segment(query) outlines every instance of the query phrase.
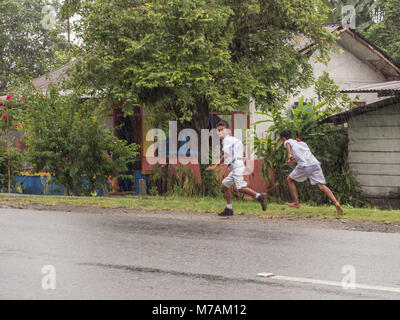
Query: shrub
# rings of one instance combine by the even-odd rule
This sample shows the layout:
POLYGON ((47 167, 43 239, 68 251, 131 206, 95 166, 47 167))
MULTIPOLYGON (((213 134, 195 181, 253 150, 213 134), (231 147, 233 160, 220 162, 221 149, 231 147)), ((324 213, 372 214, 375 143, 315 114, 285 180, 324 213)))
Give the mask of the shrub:
POLYGON ((156 194, 161 195, 194 196, 200 196, 202 187, 201 188, 201 183, 197 181, 195 177, 190 169, 182 165, 178 165, 173 167, 168 165, 161 166, 157 164, 153 166, 153 168, 150 177, 150 185, 152 185, 151 193, 154 195, 156 194))
POLYGON ((6 94, 6 101, 0 101, 0 124, 1 136, 5 138, 5 147, 0 147, 1 167, 1 173, 2 177, 1 186, 7 185, 7 191, 10 192, 12 187, 15 186, 15 177, 21 169, 22 166, 21 161, 21 157, 12 146, 14 142, 14 138, 12 132, 15 130, 20 130, 24 123, 24 117, 26 105, 23 97, 13 94, 6 94), (3 181, 3 171, 6 175, 6 181, 3 181))
POLYGON ((51 85, 47 94, 43 96, 40 92, 24 96, 29 106, 29 113, 27 113, 26 127, 28 136, 27 143, 28 147, 27 156, 35 171, 48 170, 54 178, 54 184, 64 187, 68 195, 89 195, 105 186, 109 187, 108 178, 119 178, 118 172, 127 171, 127 163, 132 162, 137 153, 137 145, 133 144, 129 145, 124 141, 117 139, 110 130, 105 127, 103 114, 93 100, 82 101, 78 98, 71 96, 62 96, 57 86, 51 85))
POLYGON ((15 189, 16 185, 16 178, 22 170, 22 155, 14 148, 10 148, 10 162, 9 159, 6 146, 0 144, 0 186, 2 189, 2 191, 8 191, 6 187, 8 184, 9 178, 8 171, 8 167, 10 164, 10 187, 15 189))

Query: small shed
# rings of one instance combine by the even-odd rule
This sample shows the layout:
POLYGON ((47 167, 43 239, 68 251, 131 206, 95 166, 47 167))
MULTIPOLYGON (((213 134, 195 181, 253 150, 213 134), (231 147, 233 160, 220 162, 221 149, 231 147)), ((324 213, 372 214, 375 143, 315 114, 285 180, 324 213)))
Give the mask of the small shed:
MULTIPOLYGON (((390 206, 394 208, 400 208, 400 96, 395 93, 396 89, 391 85, 392 97, 328 117, 323 122, 328 122, 336 124, 342 124, 347 123, 349 142, 348 158, 350 167, 359 179, 364 195, 375 204, 379 206, 390 206)), ((389 92, 387 87, 382 86, 378 89, 385 91, 380 94, 389 92)), ((368 88, 363 88, 363 90, 368 90, 368 88)))

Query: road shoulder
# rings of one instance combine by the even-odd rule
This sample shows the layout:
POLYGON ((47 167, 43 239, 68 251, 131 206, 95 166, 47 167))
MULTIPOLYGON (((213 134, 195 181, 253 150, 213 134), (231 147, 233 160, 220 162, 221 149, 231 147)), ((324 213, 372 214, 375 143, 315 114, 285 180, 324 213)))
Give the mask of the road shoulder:
POLYGON ((8 203, 1 203, 0 208, 25 209, 40 211, 49 211, 92 214, 125 214, 150 217, 155 217, 175 219, 206 221, 215 221, 219 223, 242 224, 262 224, 272 226, 281 226, 326 229, 370 232, 393 233, 400 233, 400 223, 367 221, 359 221, 346 219, 345 217, 336 219, 318 219, 312 218, 290 217, 259 216, 251 214, 241 214, 226 218, 219 217, 214 213, 185 212, 154 210, 150 211, 144 210, 121 208, 99 208, 78 206, 66 205, 18 204, 8 203))

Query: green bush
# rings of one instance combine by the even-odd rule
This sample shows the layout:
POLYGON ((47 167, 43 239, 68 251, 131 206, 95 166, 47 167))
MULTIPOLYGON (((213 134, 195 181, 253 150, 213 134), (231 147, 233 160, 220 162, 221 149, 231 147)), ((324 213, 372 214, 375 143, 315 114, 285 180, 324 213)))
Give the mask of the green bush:
MULTIPOLYGON (((7 181, 5 184, 7 187, 7 192, 11 192, 11 188, 15 186, 15 177, 21 169, 21 157, 13 147, 14 141, 14 137, 13 133, 17 130, 21 130, 24 125, 24 118, 26 106, 23 96, 18 95, 14 93, 15 94, 7 94, 5 101, 0 101, 0 136, 5 137, 5 147, 2 147, 0 151, 1 152, 2 172, 6 172, 7 181)), ((3 180, 1 186, 4 186, 3 180)))
MULTIPOLYGON (((170 170, 169 165, 161 166, 157 163, 153 168, 150 177, 150 194, 154 195, 173 194, 183 196, 201 196, 218 197, 221 193, 221 183, 216 177, 221 173, 217 170, 210 171, 205 169, 210 165, 202 164, 199 165, 200 173, 202 181, 200 182, 196 180, 192 172, 189 168, 179 165, 174 167, 174 170, 170 170)), ((210 153, 210 159, 211 157, 211 151, 210 153)))
POLYGON ((172 169, 169 165, 161 166, 157 164, 153 166, 152 171, 150 175, 151 195, 166 195, 189 196, 200 196, 202 187, 201 183, 197 181, 190 169, 182 165, 174 166, 172 169))
POLYGON ((206 170, 206 168, 210 165, 200 164, 200 167, 202 179, 202 195, 204 196, 213 197, 217 197, 221 195, 222 194, 221 189, 221 181, 218 181, 217 177, 220 173, 221 169, 217 170, 206 170))
POLYGON ((2 191, 7 191, 8 179, 8 164, 10 164, 10 168, 11 188, 16 188, 16 178, 22 170, 22 155, 14 148, 10 148, 10 162, 8 159, 7 149, 5 145, 0 145, 0 186, 2 191))
POLYGON ((24 98, 29 106, 29 112, 27 113, 26 128, 28 136, 27 143, 28 147, 27 158, 31 163, 34 170, 48 170, 54 178, 54 184, 64 187, 67 195, 90 195, 94 192, 106 186, 110 188, 108 178, 116 178, 121 176, 117 173, 126 171, 128 163, 133 161, 137 153, 138 146, 134 144, 129 145, 124 141, 117 139, 110 130, 105 127, 103 114, 92 99, 84 101, 72 96, 62 96, 58 88, 52 84, 46 96, 39 93, 27 93, 24 98))

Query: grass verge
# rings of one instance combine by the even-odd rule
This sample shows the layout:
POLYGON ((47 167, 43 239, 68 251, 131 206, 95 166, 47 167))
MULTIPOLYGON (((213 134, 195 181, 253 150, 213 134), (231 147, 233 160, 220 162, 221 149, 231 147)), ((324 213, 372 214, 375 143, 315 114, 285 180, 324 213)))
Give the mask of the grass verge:
MULTIPOLYGON (((225 200, 222 198, 211 198, 205 197, 201 198, 172 196, 164 197, 157 196, 135 197, 75 197, 53 196, 20 196, 0 195, 0 204, 10 204, 22 206, 27 206, 37 204, 49 206, 53 206, 68 205, 80 207, 111 208, 119 208, 149 210, 185 211, 194 212, 209 212, 213 213, 222 211, 225 205, 225 200)), ((299 209, 290 208, 283 204, 273 203, 269 203, 267 211, 263 213, 258 202, 247 200, 234 200, 233 205, 235 214, 251 214, 269 217, 295 217, 321 219, 340 219, 370 221, 400 222, 400 210, 381 210, 377 208, 355 208, 344 206, 345 214, 344 216, 337 214, 334 206, 314 206, 304 205, 299 209)))

